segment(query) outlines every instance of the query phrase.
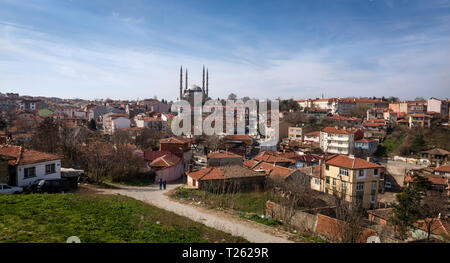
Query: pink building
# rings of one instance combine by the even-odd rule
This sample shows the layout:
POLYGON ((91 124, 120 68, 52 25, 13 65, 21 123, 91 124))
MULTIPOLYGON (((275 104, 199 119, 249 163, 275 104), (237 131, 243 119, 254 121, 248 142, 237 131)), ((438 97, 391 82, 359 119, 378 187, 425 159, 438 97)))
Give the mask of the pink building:
POLYGON ((171 153, 166 154, 161 156, 153 160, 149 165, 151 168, 156 173, 155 182, 158 182, 160 178, 164 181, 168 182, 172 182, 177 180, 181 178, 184 172, 183 166, 182 159, 171 153))

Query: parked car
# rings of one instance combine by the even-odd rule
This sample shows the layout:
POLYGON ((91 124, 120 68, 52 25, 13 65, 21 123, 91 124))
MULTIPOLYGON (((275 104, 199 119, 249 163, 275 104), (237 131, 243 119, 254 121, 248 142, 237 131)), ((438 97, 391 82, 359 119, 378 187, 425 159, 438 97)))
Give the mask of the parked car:
POLYGON ((68 191, 71 189, 69 181, 66 179, 41 179, 33 182, 29 189, 29 192, 36 193, 63 193, 68 191))
POLYGON ((0 194, 17 194, 23 192, 23 188, 22 187, 18 187, 10 186, 6 184, 0 184, 0 194))
POLYGON ((391 189, 392 187, 391 182, 387 181, 385 184, 385 188, 387 189, 391 189))

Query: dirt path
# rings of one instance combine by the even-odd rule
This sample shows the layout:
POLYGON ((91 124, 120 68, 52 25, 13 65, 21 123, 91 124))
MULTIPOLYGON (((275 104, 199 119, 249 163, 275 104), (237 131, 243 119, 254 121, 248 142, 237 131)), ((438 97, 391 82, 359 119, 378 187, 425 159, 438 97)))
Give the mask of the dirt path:
POLYGON ((159 186, 136 187, 126 186, 118 186, 122 189, 95 189, 105 193, 125 195, 175 213, 214 228, 234 235, 246 238, 248 241, 256 243, 291 243, 287 235, 278 232, 270 227, 251 222, 246 221, 242 219, 234 217, 226 213, 218 211, 181 203, 170 199, 165 193, 179 186, 179 184, 167 185, 167 190, 159 190, 159 186))

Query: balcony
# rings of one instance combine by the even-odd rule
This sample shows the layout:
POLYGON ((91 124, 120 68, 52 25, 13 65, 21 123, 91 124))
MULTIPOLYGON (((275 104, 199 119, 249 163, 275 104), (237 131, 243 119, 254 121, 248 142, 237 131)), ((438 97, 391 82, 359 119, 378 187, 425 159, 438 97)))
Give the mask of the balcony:
POLYGON ((347 136, 340 137, 338 136, 330 136, 330 135, 326 137, 327 140, 338 141, 348 141, 349 139, 349 137, 347 136))

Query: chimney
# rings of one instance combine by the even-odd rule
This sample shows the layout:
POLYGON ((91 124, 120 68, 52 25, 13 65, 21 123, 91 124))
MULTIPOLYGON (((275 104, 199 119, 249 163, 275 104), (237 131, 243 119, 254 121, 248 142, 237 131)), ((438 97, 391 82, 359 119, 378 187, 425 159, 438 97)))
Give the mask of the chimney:
POLYGON ((369 156, 366 158, 367 162, 370 162, 370 157, 369 156))

